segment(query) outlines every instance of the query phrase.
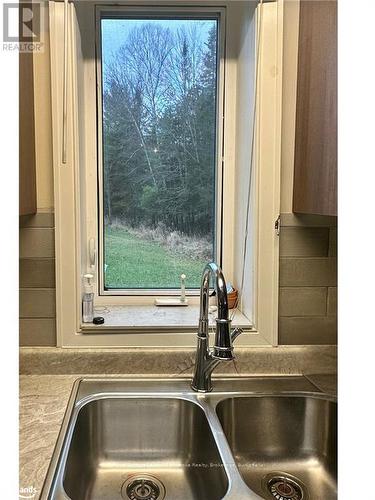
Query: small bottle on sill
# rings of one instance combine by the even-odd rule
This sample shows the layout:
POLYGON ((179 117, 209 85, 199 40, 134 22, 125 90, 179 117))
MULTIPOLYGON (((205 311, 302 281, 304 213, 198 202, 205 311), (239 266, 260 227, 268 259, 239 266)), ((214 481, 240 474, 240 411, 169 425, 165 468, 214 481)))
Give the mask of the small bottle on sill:
POLYGON ((84 292, 82 302, 83 323, 92 323, 94 316, 94 291, 92 281, 92 279, 95 277, 91 274, 84 274, 84 292))

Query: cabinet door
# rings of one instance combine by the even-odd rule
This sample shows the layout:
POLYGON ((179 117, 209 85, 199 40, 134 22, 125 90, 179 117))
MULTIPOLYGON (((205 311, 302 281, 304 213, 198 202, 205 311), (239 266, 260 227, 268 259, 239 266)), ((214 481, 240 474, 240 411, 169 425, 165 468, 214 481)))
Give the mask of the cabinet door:
POLYGON ((337 2, 333 0, 301 0, 298 55, 297 97, 296 118, 293 211, 299 213, 327 215, 337 215, 337 2))
POLYGON ((36 169, 35 146, 34 95, 33 62, 33 52, 27 53, 19 53, 19 171, 20 175, 19 184, 19 215, 26 215, 36 213, 37 208, 36 191, 36 169))

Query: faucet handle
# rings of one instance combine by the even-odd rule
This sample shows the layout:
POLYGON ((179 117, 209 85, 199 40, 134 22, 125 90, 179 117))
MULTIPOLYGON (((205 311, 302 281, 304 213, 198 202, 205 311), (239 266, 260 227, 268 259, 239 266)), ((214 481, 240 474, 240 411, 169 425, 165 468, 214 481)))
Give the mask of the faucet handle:
POLYGON ((234 359, 233 352, 232 340, 231 335, 231 320, 227 319, 216 319, 216 328, 215 341, 212 353, 212 358, 225 361, 226 360, 230 361, 230 360, 234 359))

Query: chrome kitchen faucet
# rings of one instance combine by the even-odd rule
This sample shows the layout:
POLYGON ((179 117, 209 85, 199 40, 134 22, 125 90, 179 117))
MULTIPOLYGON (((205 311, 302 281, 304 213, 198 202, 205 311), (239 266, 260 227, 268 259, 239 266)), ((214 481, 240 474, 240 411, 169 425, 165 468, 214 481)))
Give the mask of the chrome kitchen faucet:
POLYGON ((232 342, 243 332, 241 328, 231 329, 231 321, 228 316, 229 314, 227 291, 224 275, 220 267, 214 263, 208 263, 203 272, 200 291, 200 313, 197 337, 197 347, 194 376, 191 385, 193 390, 200 392, 208 392, 212 390, 211 374, 221 361, 230 361, 234 359, 232 342), (209 343, 209 322, 208 318, 209 298, 209 285, 211 276, 213 277, 217 300, 218 315, 216 319, 216 327, 214 347, 210 350, 209 343))

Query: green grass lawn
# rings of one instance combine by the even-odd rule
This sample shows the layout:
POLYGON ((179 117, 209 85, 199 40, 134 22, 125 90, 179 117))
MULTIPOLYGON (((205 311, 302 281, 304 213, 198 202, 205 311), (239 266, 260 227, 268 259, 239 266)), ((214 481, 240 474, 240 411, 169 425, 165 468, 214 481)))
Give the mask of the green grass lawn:
POLYGON ((105 284, 107 288, 180 288, 180 277, 182 273, 186 274, 186 287, 191 288, 199 288, 202 272, 206 262, 202 260, 194 259, 176 254, 155 242, 144 240, 136 237, 124 229, 105 227, 105 261, 107 265, 105 276, 105 284))

